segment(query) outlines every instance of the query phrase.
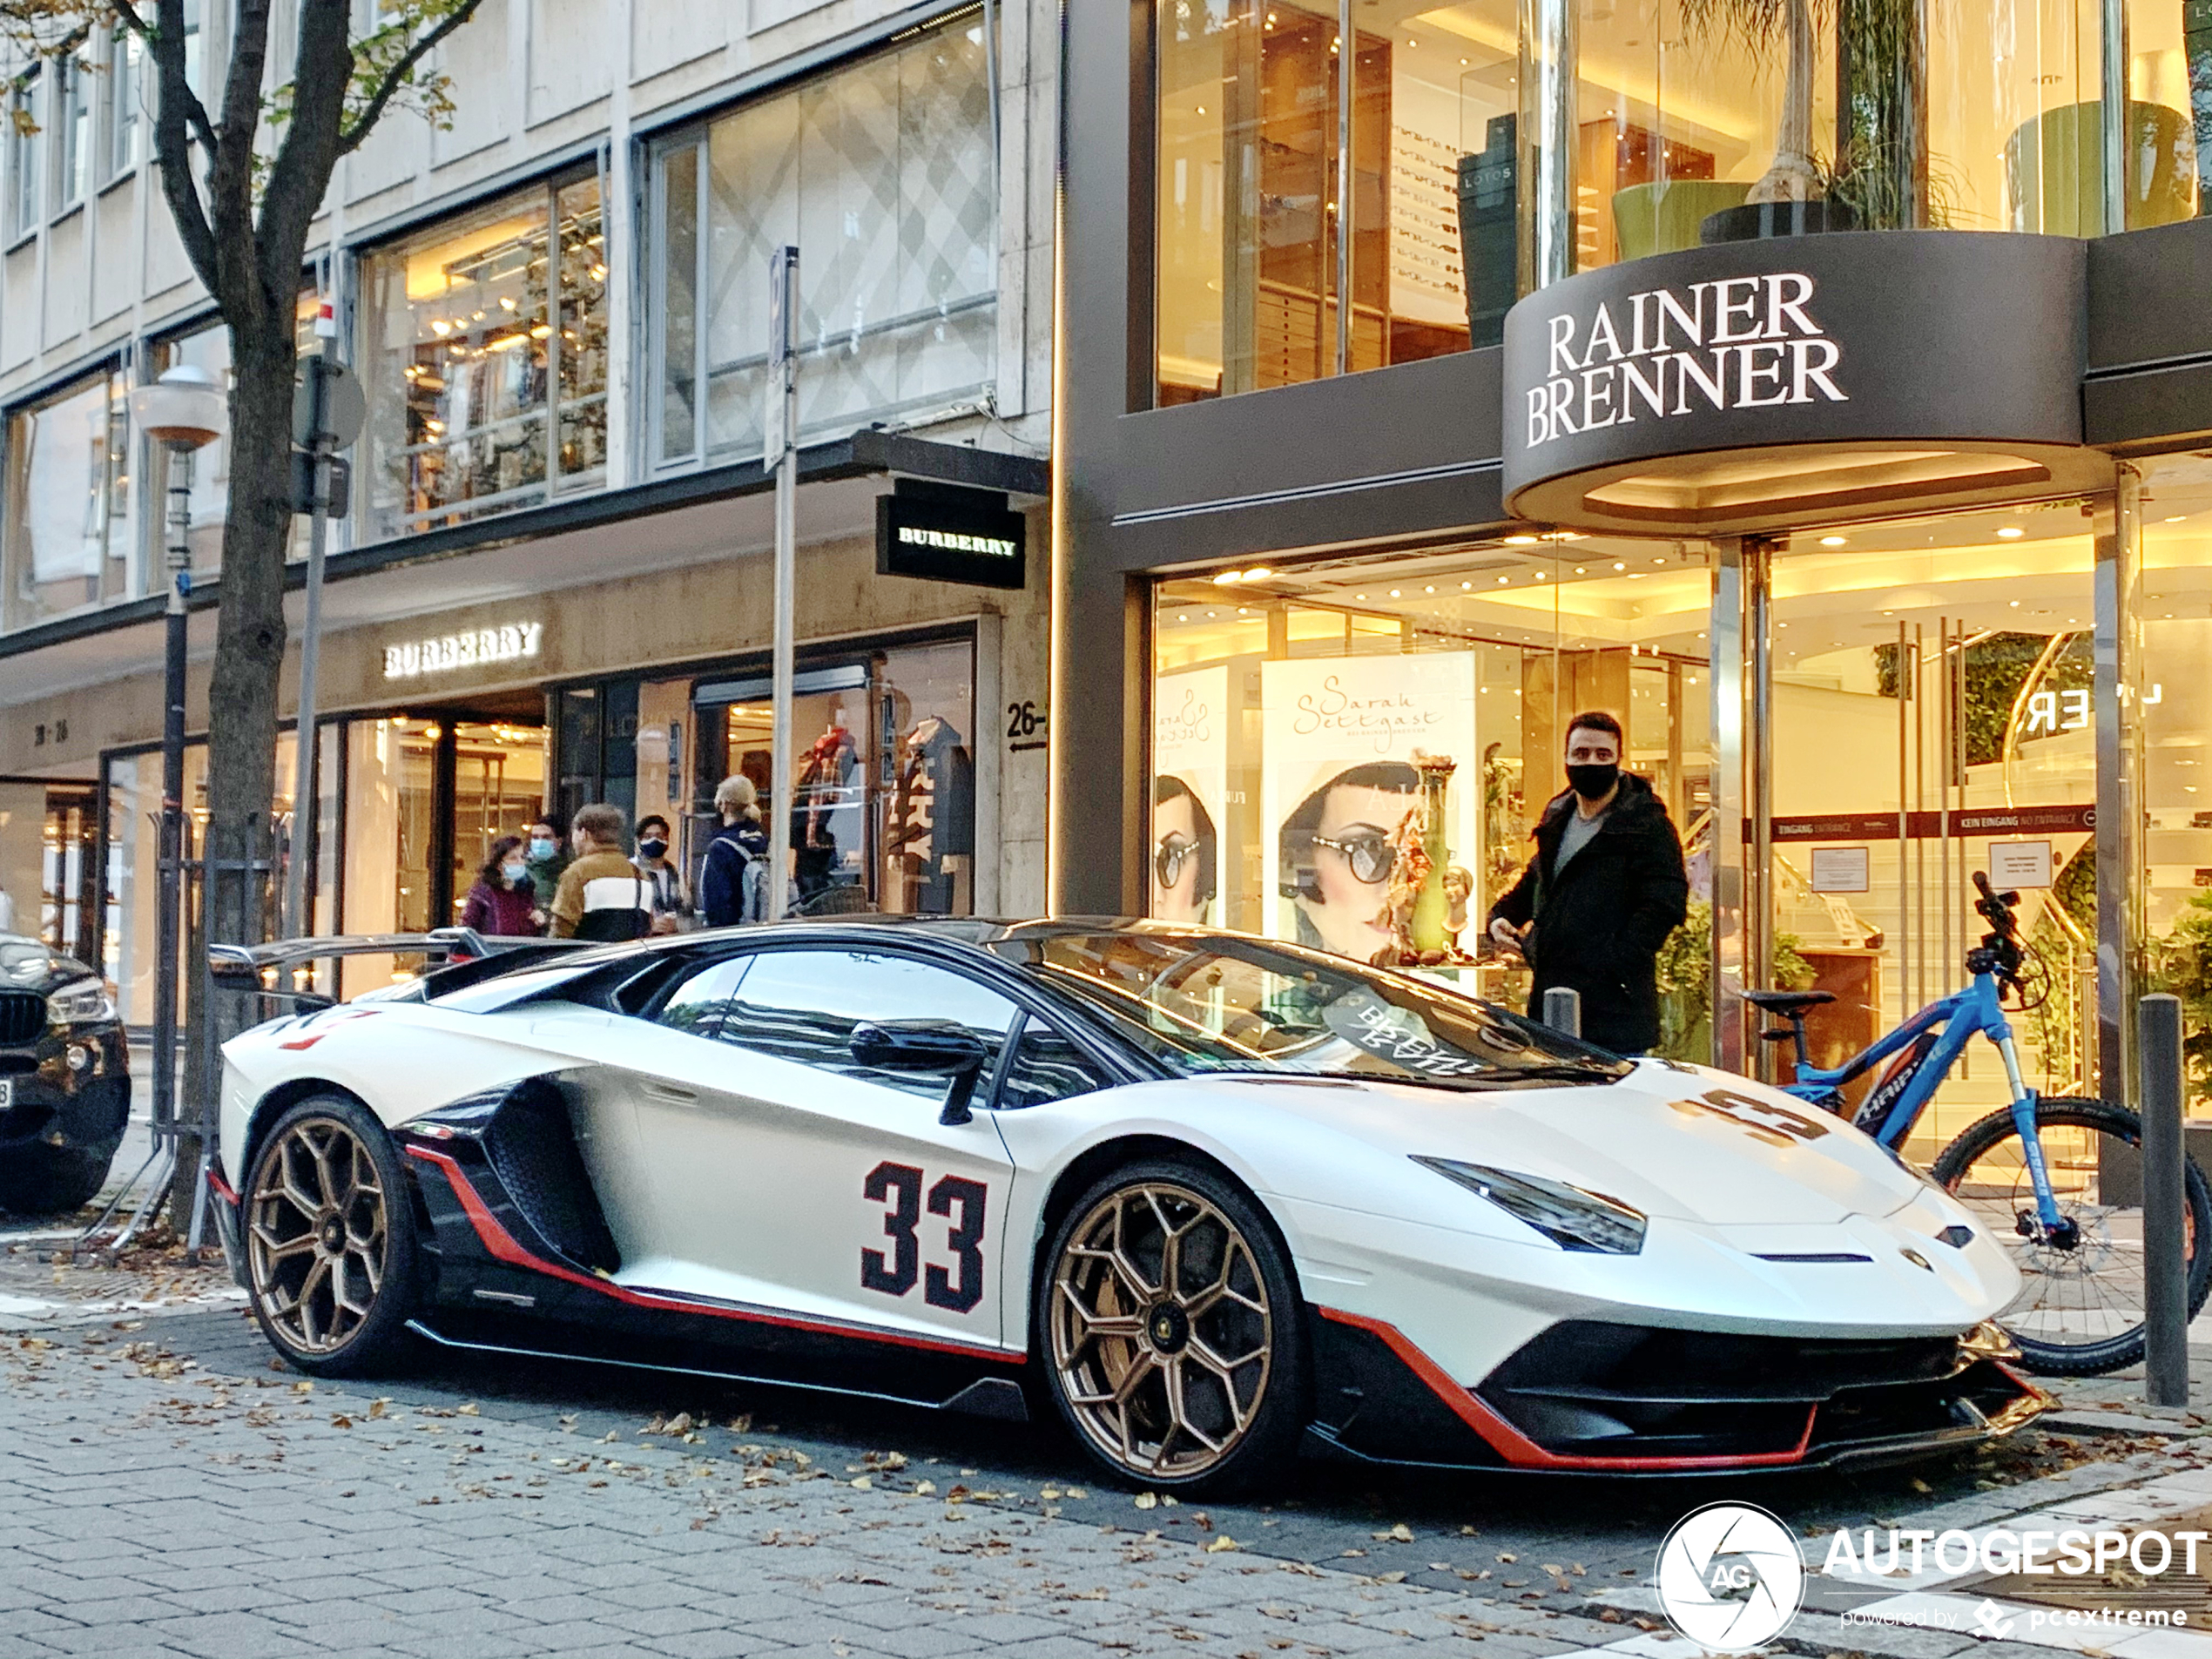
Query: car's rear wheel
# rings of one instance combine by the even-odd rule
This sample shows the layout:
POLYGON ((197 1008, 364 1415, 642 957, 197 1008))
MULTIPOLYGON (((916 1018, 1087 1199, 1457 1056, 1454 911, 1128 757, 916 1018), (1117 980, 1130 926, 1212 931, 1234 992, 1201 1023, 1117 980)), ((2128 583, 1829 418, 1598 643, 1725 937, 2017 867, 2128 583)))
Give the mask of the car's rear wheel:
POLYGON ((265 1335, 287 1360, 306 1372, 334 1376, 356 1374, 393 1359, 404 1346, 416 1265, 414 1224, 396 1152, 381 1124, 357 1101, 329 1094, 295 1103, 272 1125, 252 1160, 246 1191, 242 1231, 253 1309, 265 1335))
POLYGON ((49 1216, 76 1210, 96 1196, 105 1181, 112 1159, 112 1150, 104 1157, 81 1149, 41 1145, 22 1147, 0 1162, 0 1208, 24 1215, 49 1216))
POLYGON ((1257 1204, 1231 1181, 1196 1163, 1150 1159, 1115 1170, 1076 1199, 1050 1239, 1038 1280, 1036 1326, 1048 1386, 1061 1414, 1090 1455, 1116 1477, 1164 1489, 1231 1490, 1280 1468, 1305 1424, 1308 1359, 1303 1309, 1285 1252, 1257 1204))

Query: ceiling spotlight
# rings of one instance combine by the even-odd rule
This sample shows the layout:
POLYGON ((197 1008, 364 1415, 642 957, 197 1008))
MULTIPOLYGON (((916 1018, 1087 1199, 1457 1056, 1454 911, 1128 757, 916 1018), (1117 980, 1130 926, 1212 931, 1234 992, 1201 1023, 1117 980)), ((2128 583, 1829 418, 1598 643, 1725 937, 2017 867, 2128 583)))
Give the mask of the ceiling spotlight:
POLYGON ((2017 539, 2024 536, 2025 532, 2021 528, 2013 526, 2005 526, 1997 529, 1996 534, 2000 539, 2017 539))
POLYGON ((1847 543, 1847 538, 1840 535, 1831 535, 1819 538, 1819 545, 1828 548, 1842 547, 1847 543))
POLYGON ((1273 576, 1274 572, 1269 567, 1258 566, 1248 569, 1243 572, 1243 579, 1247 582, 1252 582, 1266 579, 1273 576))
POLYGON ((1243 571, 1232 569, 1217 573, 1212 579, 1216 585, 1228 585, 1236 583, 1243 579, 1243 571))
POLYGON ((1626 569, 1625 562, 1617 561, 1613 563, 1613 569, 1618 572, 1626 569))
POLYGON ((1506 544, 1514 546, 1535 545, 1540 538, 1534 535, 1512 535, 1505 538, 1506 544))

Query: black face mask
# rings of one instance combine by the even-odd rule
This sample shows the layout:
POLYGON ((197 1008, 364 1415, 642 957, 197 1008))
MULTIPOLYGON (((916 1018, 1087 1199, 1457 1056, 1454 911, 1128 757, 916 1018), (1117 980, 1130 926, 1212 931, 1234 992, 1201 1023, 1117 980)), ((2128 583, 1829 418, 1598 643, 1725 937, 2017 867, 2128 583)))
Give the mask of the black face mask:
POLYGON ((1564 768, 1570 786, 1576 794, 1585 800, 1593 801, 1602 799, 1616 786, 1620 775, 1620 768, 1617 763, 1581 765, 1570 764, 1564 768))
POLYGON ((648 860, 658 860, 664 854, 668 846, 667 841, 660 839, 647 839, 638 841, 637 847, 639 853, 648 860))

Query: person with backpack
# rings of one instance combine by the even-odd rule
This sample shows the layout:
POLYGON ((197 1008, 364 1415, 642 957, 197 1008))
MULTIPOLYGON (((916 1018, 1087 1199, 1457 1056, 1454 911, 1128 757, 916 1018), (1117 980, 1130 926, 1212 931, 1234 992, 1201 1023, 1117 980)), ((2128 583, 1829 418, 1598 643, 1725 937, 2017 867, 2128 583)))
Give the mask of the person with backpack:
POLYGON ((707 927, 720 927, 765 920, 767 913, 767 867, 771 842, 762 823, 755 786, 741 774, 724 779, 715 792, 714 804, 722 825, 707 846, 699 880, 699 907, 707 927))
POLYGON ((621 807, 597 802, 577 812, 571 832, 577 855, 561 874, 550 908, 552 936, 604 941, 628 941, 644 937, 653 923, 653 888, 624 850, 628 820, 621 807))

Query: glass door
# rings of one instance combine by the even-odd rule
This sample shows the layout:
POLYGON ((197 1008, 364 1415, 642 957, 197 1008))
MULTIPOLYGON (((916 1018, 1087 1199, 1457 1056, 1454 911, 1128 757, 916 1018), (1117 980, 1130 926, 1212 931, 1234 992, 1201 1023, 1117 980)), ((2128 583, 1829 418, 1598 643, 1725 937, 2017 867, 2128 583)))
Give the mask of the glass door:
MULTIPOLYGON (((1966 984, 1964 956, 1984 929, 1973 910, 1974 873, 2021 894, 2020 924, 2046 968, 2014 1022, 2029 1084, 2052 1095, 2094 1092, 2094 738, 2092 705, 2092 533, 2078 502, 1798 534, 1771 557, 1770 688, 1773 982, 1835 993, 1807 1022, 1816 1063, 1837 1064, 1931 1000, 1966 984)), ((2008 1098, 1996 1056, 1979 1044, 1969 1051, 1919 1124, 1908 1155, 1924 1162, 1969 1123, 2008 1098)), ((1789 1075, 1788 1055, 1764 1044, 1762 1063, 1789 1075)), ((1871 1083, 1864 1079, 1849 1092, 1855 1105, 1871 1083)))

